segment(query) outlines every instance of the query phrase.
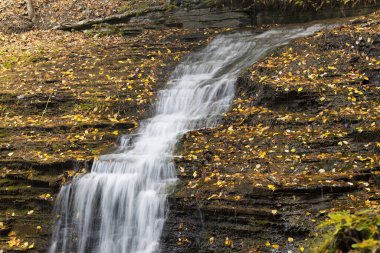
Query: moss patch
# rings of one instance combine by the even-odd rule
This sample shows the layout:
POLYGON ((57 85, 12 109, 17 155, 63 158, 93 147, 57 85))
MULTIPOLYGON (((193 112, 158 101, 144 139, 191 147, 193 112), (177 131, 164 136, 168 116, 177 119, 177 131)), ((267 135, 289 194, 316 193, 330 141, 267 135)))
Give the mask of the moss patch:
POLYGON ((318 226, 324 236, 321 238, 315 239, 310 245, 313 252, 335 252, 339 251, 344 252, 375 252, 380 249, 380 212, 377 207, 373 206, 374 209, 367 209, 351 213, 347 211, 343 211, 329 214, 329 218, 318 226))

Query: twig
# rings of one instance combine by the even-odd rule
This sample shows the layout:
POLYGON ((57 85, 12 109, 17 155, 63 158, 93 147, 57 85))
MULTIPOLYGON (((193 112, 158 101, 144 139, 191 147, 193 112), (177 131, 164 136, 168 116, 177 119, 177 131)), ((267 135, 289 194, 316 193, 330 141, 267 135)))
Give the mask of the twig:
POLYGON ((43 112, 41 116, 39 121, 41 121, 43 117, 47 110, 48 104, 50 103, 52 96, 53 92, 52 94, 51 92, 47 101, 43 112))

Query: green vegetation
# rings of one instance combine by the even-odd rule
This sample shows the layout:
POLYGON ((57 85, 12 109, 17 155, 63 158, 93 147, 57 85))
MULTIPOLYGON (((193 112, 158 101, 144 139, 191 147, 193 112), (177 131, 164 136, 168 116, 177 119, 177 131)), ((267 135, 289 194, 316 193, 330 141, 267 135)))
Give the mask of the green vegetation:
POLYGON ((44 56, 46 53, 45 49, 41 46, 38 46, 32 51, 25 49, 24 51, 14 47, 5 47, 1 49, 0 50, 0 69, 12 69, 18 64, 29 64, 43 60, 45 60, 44 56))
POLYGON ((322 242, 319 245, 312 248, 312 252, 361 252, 365 253, 376 252, 380 249, 380 210, 367 209, 358 211, 352 214, 347 211, 343 211, 329 214, 329 219, 319 225, 324 234, 322 242))

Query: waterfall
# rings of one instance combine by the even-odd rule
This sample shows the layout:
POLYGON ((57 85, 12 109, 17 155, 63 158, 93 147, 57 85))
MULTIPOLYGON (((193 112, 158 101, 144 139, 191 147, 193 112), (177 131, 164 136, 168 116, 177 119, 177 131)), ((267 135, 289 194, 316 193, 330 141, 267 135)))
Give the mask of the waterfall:
POLYGON ((209 127, 216 124, 220 115, 227 111, 234 96, 234 84, 241 70, 251 65, 265 54, 295 38, 309 35, 322 28, 318 24, 304 28, 297 27, 279 28, 256 34, 248 32, 232 33, 218 36, 204 50, 192 54, 176 67, 165 89, 158 94, 158 101, 154 116, 143 122, 136 135, 123 137, 119 148, 115 153, 102 156, 94 162, 91 172, 74 178, 72 182, 63 186, 57 198, 54 214, 58 217, 53 232, 50 252, 74 252, 85 253, 89 252, 110 253, 147 253, 160 251, 160 237, 164 226, 167 210, 167 200, 168 188, 176 183, 175 167, 172 161, 172 154, 179 138, 187 131, 203 127, 209 127))

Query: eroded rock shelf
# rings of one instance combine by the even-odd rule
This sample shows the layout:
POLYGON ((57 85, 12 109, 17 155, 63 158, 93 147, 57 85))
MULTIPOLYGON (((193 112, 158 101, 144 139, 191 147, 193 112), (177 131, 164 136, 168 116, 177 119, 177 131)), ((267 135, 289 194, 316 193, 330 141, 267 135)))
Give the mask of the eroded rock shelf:
MULTIPOLYGON (((379 12, 363 17, 355 18, 329 31, 322 31, 313 36, 297 40, 273 53, 244 72, 236 84, 236 97, 230 111, 223 118, 219 127, 188 132, 179 144, 176 159, 179 182, 174 194, 170 198, 170 210, 162 242, 163 252, 295 252, 308 252, 323 239, 316 225, 326 219, 328 214, 343 210, 353 212, 363 209, 378 210, 380 175, 379 67, 380 61, 379 12)), ((119 15, 106 8, 97 15, 74 12, 73 17, 64 18, 54 15, 54 20, 47 22, 48 13, 35 25, 38 29, 18 34, 1 34, 0 43, 0 141, 0 252, 43 252, 48 248, 51 230, 51 213, 55 196, 61 184, 90 168, 93 158, 114 148, 119 135, 133 132, 141 120, 149 116, 156 97, 156 93, 182 58, 191 51, 197 50, 226 28, 267 23, 286 23, 340 15, 363 14, 373 11, 378 7, 366 4, 341 12, 334 9, 316 14, 304 12, 286 16, 270 10, 255 12, 242 6, 223 8, 210 8, 193 1, 193 6, 186 6, 176 3, 168 9, 153 8, 149 11, 128 16, 127 22, 109 22, 113 26, 99 27, 85 33, 54 30, 40 30, 43 24, 51 27, 68 23, 73 24, 85 18, 94 19, 119 15)), ((30 21, 22 19, 27 23, 16 32, 24 32, 33 28, 30 21)), ((262 32, 269 27, 255 27, 255 32, 262 32)), ((69 9, 54 5, 53 7, 68 13, 69 9)), ((122 8, 120 3, 111 2, 113 7, 122 8)), ((1 19, 7 25, 10 19, 1 19)))

